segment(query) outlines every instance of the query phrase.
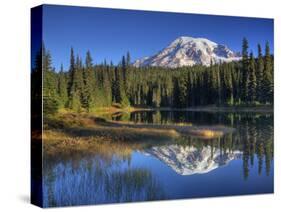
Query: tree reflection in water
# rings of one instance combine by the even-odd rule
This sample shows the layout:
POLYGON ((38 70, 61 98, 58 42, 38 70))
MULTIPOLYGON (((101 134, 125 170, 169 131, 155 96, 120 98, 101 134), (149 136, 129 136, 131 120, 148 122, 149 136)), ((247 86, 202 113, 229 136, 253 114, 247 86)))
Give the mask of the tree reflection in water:
POLYGON ((95 157, 90 159, 84 159, 77 163, 60 163, 56 165, 44 176, 44 200, 45 206, 63 206, 87 204, 94 204, 122 202, 142 201, 157 200, 164 199, 164 194, 160 186, 150 172, 150 171, 144 168, 130 168, 129 166, 125 167, 120 164, 118 166, 118 160, 111 164, 106 164, 101 158, 95 157))

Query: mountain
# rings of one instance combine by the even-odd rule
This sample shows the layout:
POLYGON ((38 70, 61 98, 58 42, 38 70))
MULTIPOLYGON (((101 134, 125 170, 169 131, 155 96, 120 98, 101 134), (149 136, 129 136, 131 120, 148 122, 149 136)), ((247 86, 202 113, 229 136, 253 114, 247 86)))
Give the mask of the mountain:
POLYGON ((196 38, 183 36, 178 38, 171 43, 165 48, 156 54, 150 57, 146 57, 135 61, 134 66, 136 67, 157 66, 171 68, 175 68, 185 66, 192 66, 198 64, 209 66, 212 60, 213 63, 228 62, 241 59, 240 55, 234 52, 224 45, 216 43, 207 39, 203 38, 196 38))
POLYGON ((211 148, 211 146, 206 146, 201 149, 197 149, 196 147, 190 146, 168 145, 170 146, 161 146, 153 147, 144 151, 144 153, 152 156, 158 159, 166 164, 170 167, 176 172, 181 175, 185 175, 202 174, 207 173, 221 166, 226 165, 231 161, 238 158, 241 158, 242 154, 240 151, 224 152, 217 148, 211 148))

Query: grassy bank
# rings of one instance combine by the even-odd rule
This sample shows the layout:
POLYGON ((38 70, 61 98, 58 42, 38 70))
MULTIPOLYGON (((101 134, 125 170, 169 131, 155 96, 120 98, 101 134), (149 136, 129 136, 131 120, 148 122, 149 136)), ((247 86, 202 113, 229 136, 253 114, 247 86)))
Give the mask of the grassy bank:
POLYGON ((170 125, 150 124, 137 124, 129 122, 124 122, 110 121, 91 114, 63 112, 53 116, 44 118, 44 130, 43 135, 44 147, 44 151, 49 154, 59 154, 57 153, 70 154, 74 151, 82 151, 93 152, 97 151, 102 152, 106 155, 110 153, 125 155, 130 153, 132 149, 144 149, 156 145, 170 143, 182 135, 187 136, 193 136, 208 139, 223 136, 224 134, 232 132, 234 129, 221 126, 193 126, 189 124, 174 124, 170 125))
POLYGON ((177 132, 173 130, 166 130, 142 128, 135 128, 117 125, 106 120, 89 114, 66 113, 60 113, 54 116, 45 118, 44 123, 43 139, 44 143, 44 152, 49 155, 56 154, 71 154, 74 152, 81 151, 89 153, 97 152, 101 153, 105 156, 115 154, 124 156, 130 153, 132 149, 143 149, 160 143, 164 144, 179 136, 177 132))

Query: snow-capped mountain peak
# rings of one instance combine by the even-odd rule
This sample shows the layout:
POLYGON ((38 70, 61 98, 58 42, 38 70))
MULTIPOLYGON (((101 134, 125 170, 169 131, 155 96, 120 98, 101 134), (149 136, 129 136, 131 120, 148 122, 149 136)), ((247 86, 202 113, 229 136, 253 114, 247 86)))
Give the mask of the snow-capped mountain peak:
POLYGON ((197 38, 182 36, 172 42, 165 48, 156 54, 150 57, 146 57, 135 61, 134 66, 138 67, 149 66, 158 66, 162 67, 175 68, 185 66, 191 66, 195 65, 200 64, 208 66, 212 63, 228 62, 241 59, 238 54, 229 49, 226 45, 218 44, 205 38, 197 38))

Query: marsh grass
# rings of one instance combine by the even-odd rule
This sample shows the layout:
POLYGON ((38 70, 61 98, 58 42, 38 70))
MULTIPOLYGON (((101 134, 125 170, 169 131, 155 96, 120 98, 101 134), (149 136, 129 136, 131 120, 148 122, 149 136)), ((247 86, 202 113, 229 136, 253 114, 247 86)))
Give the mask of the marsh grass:
POLYGON ((43 142, 44 153, 47 155, 57 155, 55 154, 70 155, 76 151, 88 153, 94 153, 98 152, 105 157, 109 155, 116 154, 120 156, 125 156, 130 155, 132 149, 136 149, 141 150, 153 146, 175 142, 173 141, 183 135, 188 136, 194 136, 207 139, 224 136, 223 135, 233 131, 233 129, 221 126, 199 127, 188 123, 166 124, 143 124, 124 121, 110 121, 100 117, 85 113, 78 114, 65 111, 51 117, 47 117, 44 119, 43 142))

